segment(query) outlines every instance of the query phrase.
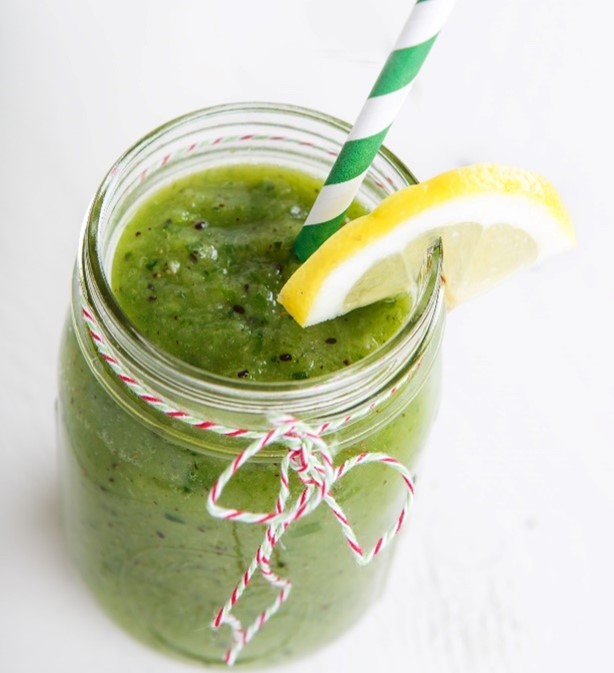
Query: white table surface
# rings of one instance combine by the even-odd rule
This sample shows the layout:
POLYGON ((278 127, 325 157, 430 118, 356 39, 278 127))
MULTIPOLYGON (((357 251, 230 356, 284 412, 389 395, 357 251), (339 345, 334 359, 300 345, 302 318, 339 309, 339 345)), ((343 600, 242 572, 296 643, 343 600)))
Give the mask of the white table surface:
MULTIPOLYGON (((518 165, 545 173, 561 191, 578 228, 579 248, 519 277, 450 315, 445 340, 444 396, 438 422, 432 434, 411 523, 398 548, 391 585, 379 605, 344 638, 308 659, 279 669, 290 673, 376 670, 433 673, 613 671, 614 372, 612 310, 614 100, 611 68, 614 48, 607 4, 552 0, 503 2, 460 0, 386 141, 423 179, 463 162, 493 161, 518 165)), ((154 653, 124 635, 98 610, 68 561, 60 529, 53 412, 57 351, 82 215, 104 171, 129 144, 159 123, 190 110, 226 101, 275 100, 314 107, 353 121, 411 5, 401 0, 263 0, 259 2, 130 0, 4 0, 0 5, 0 417, 0 671, 182 673, 198 669, 154 653)))

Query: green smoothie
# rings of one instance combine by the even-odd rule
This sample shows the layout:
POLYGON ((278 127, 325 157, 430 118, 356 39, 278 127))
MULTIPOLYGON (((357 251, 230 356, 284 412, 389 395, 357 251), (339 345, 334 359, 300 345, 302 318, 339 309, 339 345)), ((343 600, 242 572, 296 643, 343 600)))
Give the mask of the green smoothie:
MULTIPOLYGON (((69 320, 61 356, 59 421, 66 527, 73 555, 85 581, 112 618, 139 639, 168 653, 210 663, 220 663, 231 638, 227 627, 214 633, 208 625, 249 564, 264 534, 263 526, 212 519, 205 508, 208 493, 233 456, 249 443, 188 428, 138 401, 99 358, 79 317, 78 296, 73 320, 69 320)), ((327 381, 339 371, 349 371, 402 329, 410 310, 408 298, 401 297, 361 309, 334 320, 303 330, 275 301, 278 291, 297 265, 290 247, 321 185, 314 177, 272 165, 233 165, 198 172, 170 183, 145 200, 132 214, 117 244, 110 277, 113 293, 130 322, 143 337, 174 357, 240 386, 248 407, 250 382, 327 381)), ((295 583, 289 600, 244 650, 237 664, 281 661, 307 653, 336 637, 358 619, 380 593, 390 557, 388 549, 366 568, 357 565, 333 515, 323 506, 289 528, 272 558, 272 569, 295 583)), ((436 410, 439 384, 438 350, 441 325, 438 321, 429 339, 399 371, 412 366, 416 371, 401 391, 373 413, 326 438, 341 461, 362 451, 382 451, 413 467, 436 410)), ((333 489, 365 547, 374 542, 396 518, 406 492, 400 479, 382 465, 373 465, 355 470, 333 489)), ((279 491, 279 456, 251 461, 240 469, 224 496, 223 505, 270 512, 279 491)), ((247 624, 272 602, 276 592, 258 576, 236 606, 236 614, 247 624)), ((201 407, 203 417, 215 417, 216 408, 201 407)), ((349 217, 361 215, 365 209, 355 203, 349 217)))
MULTIPOLYGON (((410 309, 407 295, 369 306, 332 321, 302 329, 275 299, 280 289, 299 264, 292 250, 293 243, 321 186, 315 178, 279 166, 243 165, 213 169, 177 180, 143 204, 126 227, 115 253, 112 277, 113 290, 124 311, 144 336, 161 348, 196 367, 227 377, 264 381, 300 380, 329 373, 358 361, 388 340, 402 325, 410 309)), ((365 213, 358 203, 350 209, 348 220, 365 213)))

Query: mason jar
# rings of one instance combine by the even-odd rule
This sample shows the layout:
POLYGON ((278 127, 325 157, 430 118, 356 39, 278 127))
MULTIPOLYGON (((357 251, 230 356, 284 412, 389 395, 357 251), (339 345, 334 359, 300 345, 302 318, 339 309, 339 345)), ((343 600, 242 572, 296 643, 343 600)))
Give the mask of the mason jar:
MULTIPOLYGON (((275 384, 220 377, 182 362, 150 343, 124 315, 109 286, 113 250, 131 212, 160 186, 192 172, 233 163, 280 164, 324 179, 350 128, 345 123, 315 111, 274 104, 236 104, 205 109, 170 122, 141 139, 119 159, 104 178, 86 214, 60 357, 58 421, 65 528, 72 556, 89 589, 112 619, 137 638, 167 653, 211 664, 227 662, 234 632, 225 622, 216 630, 210 626, 260 552, 269 525, 235 516, 217 517, 211 514, 212 489, 233 461, 284 417, 313 430, 337 467, 360 456, 387 455, 415 477, 416 463, 437 410, 440 381, 440 345, 444 317, 440 284, 441 254, 436 246, 429 252, 416 280, 412 308, 400 330, 375 352, 339 371, 311 379, 275 384)), ((313 510, 283 526, 283 536, 269 551, 268 579, 258 566, 228 613, 242 629, 255 624, 240 651, 236 664, 275 662, 304 655, 337 637, 359 619, 382 593, 393 546, 380 543, 399 529, 408 496, 408 480, 386 461, 366 461, 330 483, 330 493, 348 526, 332 511, 331 500, 322 499, 313 510), (365 565, 352 550, 351 535, 364 551, 379 543, 382 551, 365 565), (280 599, 280 588, 270 582, 270 573, 292 587, 280 599)), ((217 505, 231 512, 274 512, 281 493, 284 457, 303 442, 295 430, 290 442, 282 437, 264 447, 233 472, 217 505)), ((415 181, 408 169, 388 150, 382 148, 372 165, 357 198, 369 210, 391 193, 415 181)), ((296 501, 304 489, 293 461, 287 502, 296 501)))

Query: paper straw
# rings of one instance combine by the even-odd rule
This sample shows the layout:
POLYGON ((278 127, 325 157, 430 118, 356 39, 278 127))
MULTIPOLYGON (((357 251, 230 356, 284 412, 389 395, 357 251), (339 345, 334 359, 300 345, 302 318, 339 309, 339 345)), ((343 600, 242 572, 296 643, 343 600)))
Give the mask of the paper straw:
POLYGON ((388 130, 398 113, 417 75, 456 0, 418 0, 390 54, 328 176, 295 242, 295 252, 300 260, 304 261, 329 237, 342 226, 344 217, 381 145, 388 130))

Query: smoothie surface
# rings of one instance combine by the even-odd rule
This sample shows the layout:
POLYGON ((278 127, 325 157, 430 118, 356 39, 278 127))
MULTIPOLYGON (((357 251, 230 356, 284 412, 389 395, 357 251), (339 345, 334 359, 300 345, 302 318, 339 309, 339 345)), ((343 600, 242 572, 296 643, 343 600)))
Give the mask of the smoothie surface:
MULTIPOLYGON (((314 177, 279 166, 243 164, 215 168, 184 177, 159 190, 142 203, 124 229, 115 252, 111 277, 112 290, 126 315, 148 340, 181 360, 212 373, 235 379, 276 382, 306 379, 335 371, 358 361, 386 342, 403 325, 410 308, 408 296, 382 301, 321 324, 302 329, 275 299, 280 289, 299 264, 291 247, 322 184, 314 177)), ((363 207, 354 203, 348 214, 348 220, 366 213, 363 207)))

